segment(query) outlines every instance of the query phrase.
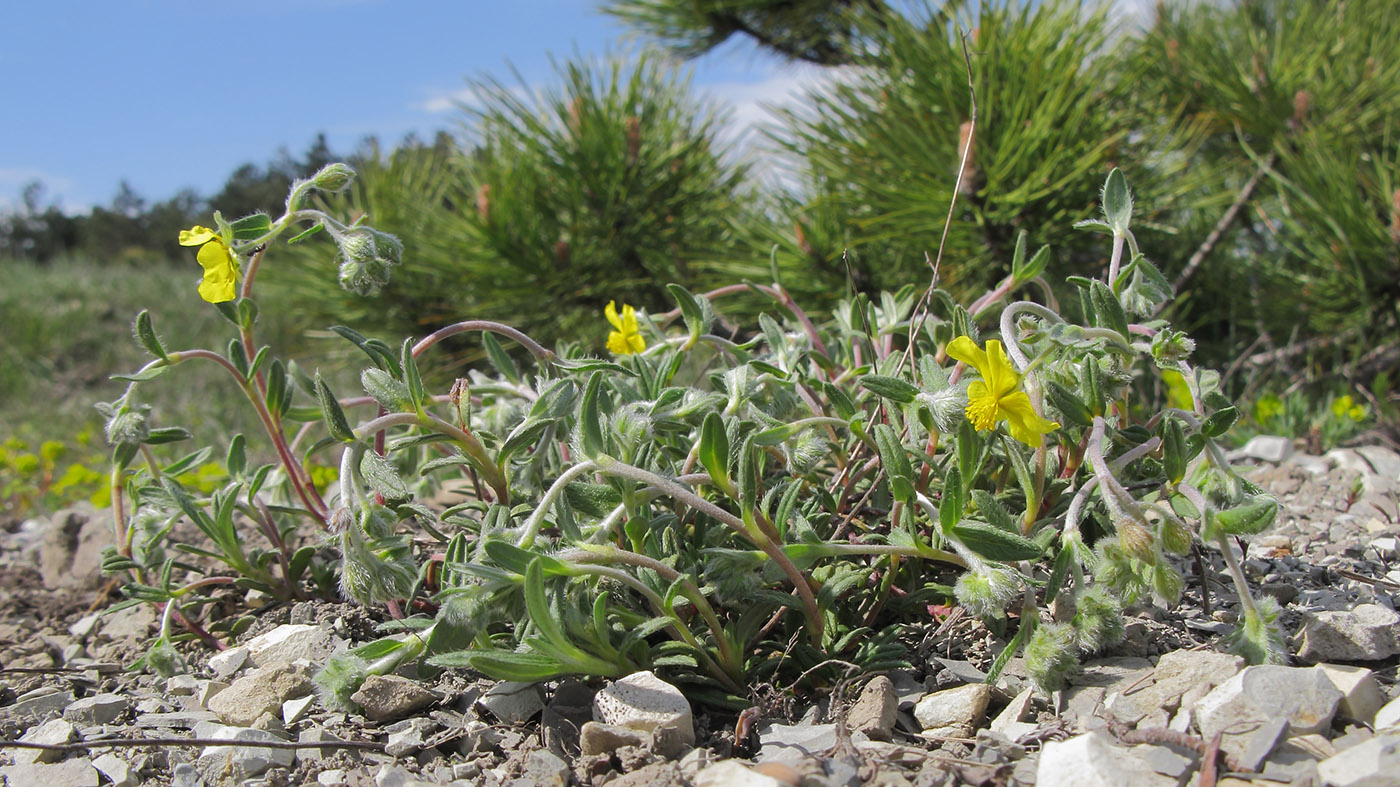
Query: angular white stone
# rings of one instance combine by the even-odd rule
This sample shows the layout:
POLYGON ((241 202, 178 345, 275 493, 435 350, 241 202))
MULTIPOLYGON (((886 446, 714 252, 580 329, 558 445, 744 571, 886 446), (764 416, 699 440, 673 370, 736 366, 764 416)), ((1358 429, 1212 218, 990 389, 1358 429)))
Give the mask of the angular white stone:
POLYGON ((337 647, 337 639, 330 632, 318 626, 303 624, 285 624, 272 629, 245 643, 249 660, 256 668, 278 663, 290 663, 300 659, 305 659, 314 664, 322 663, 337 647))
POLYGON ((691 706, 680 690, 647 671, 634 673, 611 684, 595 695, 593 703, 594 720, 608 724, 640 730, 656 736, 662 730, 662 737, 672 738, 677 747, 692 747, 695 741, 691 706))
POLYGON ((64 709, 63 715, 66 720, 83 726, 111 723, 129 708, 130 704, 126 697, 113 693, 104 693, 77 700, 64 709))
POLYGON ((1047 742, 1041 752, 1036 775, 1036 787, 1122 787, 1129 784, 1135 787, 1178 787, 1180 780, 1157 772, 1150 761, 1132 749, 1116 746, 1104 732, 1096 731, 1058 742, 1047 742))
POLYGON ((789 787, 783 782, 770 776, 753 771, 736 760, 724 760, 702 768, 693 780, 694 787, 789 787))
POLYGON ((98 770, 110 783, 111 787, 135 787, 138 783, 137 777, 131 773, 130 767, 127 762, 111 752, 107 752, 92 760, 92 766, 98 770))
POLYGON ((220 677, 229 677, 243 667, 248 658, 248 651, 246 647, 232 647, 224 650, 210 657, 208 663, 210 670, 220 677))
POLYGON ((1397 772, 1400 768, 1400 734, 1379 734, 1375 737, 1345 750, 1318 763, 1318 772, 1326 784, 1336 787, 1378 787, 1395 784, 1397 772))
POLYGON ((1314 667, 1322 672, 1343 695, 1338 707, 1338 716, 1371 726, 1375 722, 1377 714, 1386 702, 1381 686, 1371 670, 1360 667, 1322 663, 1314 667))
MULTIPOLYGON (((78 739, 78 734, 72 723, 60 719, 51 719, 27 731, 19 740, 26 742, 50 745, 60 745, 69 743, 78 739)), ((53 763, 63 759, 66 752, 51 750, 22 748, 13 750, 13 758, 17 764, 38 763, 53 763)))
POLYGON ((925 734, 938 735, 967 735, 979 724, 985 713, 991 694, 991 687, 984 683, 974 683, 955 687, 928 694, 915 706, 914 715, 925 734))
POLYGON ((1377 713, 1374 720, 1374 728, 1377 732, 1392 728, 1400 727, 1400 697, 1397 697, 1384 705, 1377 713))
POLYGON ((1172 711, 1179 706, 1181 697, 1193 688, 1218 685, 1237 673, 1244 665, 1243 659, 1233 655, 1207 652, 1175 651, 1162 656, 1153 672, 1153 682, 1149 684, 1129 685, 1116 685, 1104 703, 1117 719, 1129 724, 1135 724, 1148 714, 1158 710, 1172 711))
POLYGON ((1309 615, 1303 630, 1303 645, 1298 655, 1303 661, 1370 661, 1381 660, 1400 653, 1400 615, 1393 610, 1374 604, 1361 604, 1349 610, 1326 611, 1309 615))

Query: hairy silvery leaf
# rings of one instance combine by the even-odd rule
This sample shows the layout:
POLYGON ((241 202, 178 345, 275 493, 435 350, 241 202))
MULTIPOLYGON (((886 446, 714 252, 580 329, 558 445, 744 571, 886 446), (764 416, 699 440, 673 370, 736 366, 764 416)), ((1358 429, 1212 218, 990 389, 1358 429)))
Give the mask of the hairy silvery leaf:
POLYGON ((947 386, 931 393, 927 392, 920 393, 917 398, 917 404, 927 408, 937 429, 941 432, 947 434, 956 432, 960 423, 963 421, 968 400, 966 390, 969 381, 960 381, 957 385, 947 386))

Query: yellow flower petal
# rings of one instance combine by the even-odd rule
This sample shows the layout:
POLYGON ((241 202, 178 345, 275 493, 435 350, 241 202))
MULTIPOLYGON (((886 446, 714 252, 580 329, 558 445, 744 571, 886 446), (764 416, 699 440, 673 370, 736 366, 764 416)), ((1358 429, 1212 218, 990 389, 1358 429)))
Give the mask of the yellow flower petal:
POLYGON ((199 225, 196 225, 188 230, 181 230, 179 236, 179 243, 183 246, 192 246, 204 244, 218 237, 217 233, 213 230, 199 225))
POLYGON ((236 289, 235 282, 232 278, 226 279, 213 279, 206 277, 201 282, 198 288, 199 294, 203 300, 212 303, 220 303, 230 301, 235 298, 236 289))
POLYGON ((1034 447, 1041 445, 1041 436, 1059 429, 1059 424, 1042 418, 1036 413, 1026 392, 1017 391, 999 400, 999 411, 1007 420, 1009 432, 1014 439, 1034 447))
POLYGON ((204 277, 198 292, 205 301, 217 303, 233 300, 237 275, 236 258, 219 237, 215 237, 202 245, 196 257, 204 270, 204 277))
POLYGON ((948 356, 970 365, 985 376, 985 369, 987 365, 987 354, 980 348, 968 336, 959 336, 949 342, 945 349, 948 356))
MULTIPOLYGON (((620 331, 625 329, 616 309, 615 302, 611 299, 605 308, 605 316, 608 322, 616 329, 620 331)), ((610 349, 611 347, 611 338, 610 341, 610 349)))
POLYGON ((1000 341, 996 340, 989 340, 986 344, 986 367, 979 369, 991 390, 999 399, 1017 388, 1020 383, 1021 377, 1006 354, 1000 341))

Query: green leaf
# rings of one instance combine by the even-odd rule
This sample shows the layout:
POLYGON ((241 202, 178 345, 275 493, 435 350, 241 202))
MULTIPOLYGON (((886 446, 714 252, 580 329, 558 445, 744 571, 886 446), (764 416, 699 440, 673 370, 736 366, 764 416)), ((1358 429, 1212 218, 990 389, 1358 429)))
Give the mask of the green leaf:
POLYGON ((622 503, 622 495, 610 485, 579 481, 575 481, 567 485, 564 490, 564 495, 570 506, 579 513, 598 518, 604 518, 622 503))
POLYGON ((226 458, 226 465, 229 475, 236 477, 241 476, 246 468, 247 461, 246 448, 246 438, 240 433, 234 435, 230 441, 226 458))
POLYGON ((1166 418, 1162 429, 1163 467, 1168 482, 1173 485, 1180 483, 1184 477, 1189 459, 1184 432, 1179 422, 1174 418, 1166 418))
POLYGON ((605 453, 607 445, 603 429, 603 419, 601 413, 601 389, 604 376, 602 372, 593 372, 585 385, 578 425, 581 447, 585 456, 596 457, 605 453))
POLYGON ((829 382, 823 381, 821 386, 835 417, 848 421, 856 414, 856 409, 854 404, 847 394, 840 388, 829 382))
POLYGON ((711 479, 717 488, 727 491, 733 487, 729 477, 730 450, 727 433, 722 416, 718 412, 710 411, 702 424, 698 453, 698 458, 709 474, 711 479))
POLYGON ((410 338, 405 340, 402 346, 400 360, 400 365, 404 381, 414 410, 421 414, 429 402, 413 352, 414 342, 410 338))
POLYGON ((288 245, 296 244, 317 234, 324 230, 324 223, 318 222, 307 229, 295 235, 287 240, 288 245))
POLYGON ((482 343, 490 362, 500 374, 513 383, 518 383, 520 379, 519 369, 492 332, 482 331, 482 343))
POLYGON ((1020 530, 1018 522, 992 494, 984 490, 972 490, 971 496, 978 509, 989 523, 1005 531, 1019 534, 1020 530))
POLYGON ((261 213, 255 213, 232 222, 230 226, 235 240, 256 240, 268 234, 272 228, 272 222, 268 215, 261 213))
POLYGON ((1239 505, 1216 513, 1215 521, 1221 530, 1233 535, 1252 535, 1263 531, 1274 524, 1278 510, 1278 501, 1269 495, 1252 495, 1239 505))
POLYGON ((570 673, 561 661, 552 657, 536 653, 499 650, 467 650, 439 654, 428 658, 427 662, 433 666, 466 668, 475 670, 495 679, 534 683, 551 679, 570 673))
POLYGON ((870 374, 860 377, 861 386, 875 393, 883 398, 889 399, 900 404, 911 404, 920 392, 919 388, 899 378, 870 374))
POLYGON ((939 508, 939 516, 940 528, 945 534, 951 532, 951 528, 961 519, 964 509, 964 497, 961 471, 956 467, 951 467, 945 476, 939 508))
POLYGON ((187 440, 192 437, 190 432, 180 427, 163 427, 150 430, 147 436, 142 442, 147 445, 160 445, 187 440))
POLYGON ((553 419, 542 419, 527 417, 511 431, 497 453, 497 462, 503 466, 514 454, 535 444, 548 428, 557 422, 553 419))
POLYGON ((1115 331, 1121 335, 1126 342, 1131 340, 1128 325, 1127 317, 1118 298, 1108 286, 1099 280, 1094 280, 1091 285, 1090 294, 1099 324, 1115 331))
POLYGON ((1072 549, 1063 548, 1056 555, 1045 588, 1045 604, 1048 605, 1052 603, 1059 592, 1064 587, 1066 579, 1072 566, 1072 562, 1077 559, 1072 549))
POLYGON ((354 434, 338 401, 318 371, 315 380, 315 388, 322 415, 330 435, 334 439, 341 442, 349 443, 355 440, 354 434))
POLYGON ((793 424, 781 424, 751 434, 755 445, 764 446, 778 445, 800 433, 811 425, 793 424))
POLYGON ((168 362, 167 354, 153 328, 151 317, 148 310, 142 310, 135 319, 135 332, 138 339, 145 349, 157 358, 168 362))
POLYGON ((277 417, 284 416, 292 401, 292 392, 289 386, 285 367, 280 359, 274 359, 269 366, 266 383, 267 387, 266 402, 269 411, 277 417))
POLYGON ((541 557, 537 556, 530 563, 526 571, 524 581, 524 594, 527 611, 533 624, 540 633, 543 640, 573 660, 585 661, 588 657, 570 641, 548 603, 545 592, 543 563, 541 557))
POLYGON ((271 346, 263 346, 255 355, 248 368, 247 379, 251 380, 260 370, 264 364, 271 356, 271 346))
POLYGON ((354 344, 363 352, 378 366, 397 376, 400 374, 400 366, 392 351, 386 343, 376 339, 368 339, 358 332, 345 326, 331 326, 330 330, 336 333, 354 344))
POLYGON ((1018 271, 1013 269, 1013 280, 1018 285, 1031 281, 1042 274, 1047 266, 1051 256, 1049 246, 1042 246, 1033 256, 1030 261, 1018 271))
POLYGON ((678 304, 685 322, 692 342, 698 338, 707 329, 703 308, 695 296, 679 284, 672 283, 667 285, 667 289, 678 304))
POLYGON ((389 412, 406 412, 414 410, 413 401, 408 388, 404 383, 385 370, 375 367, 363 369, 361 376, 361 385, 367 393, 389 412))
POLYGON ((314 546, 306 545, 296 550, 288 561, 287 582, 292 583, 298 582, 309 566, 316 550, 314 546))
POLYGON ((1052 380, 1047 380, 1045 390, 1051 404, 1061 413, 1065 420, 1075 425, 1086 428, 1092 426, 1093 415, 1083 400, 1062 385, 1052 380))
POLYGON ((890 482, 891 490, 896 499, 909 503, 913 501, 915 491, 912 480, 913 476, 912 468, 907 453, 896 432, 888 424, 880 423, 873 427, 872 434, 880 455, 882 465, 890 482))
POLYGON ((238 338, 230 339, 226 354, 229 360, 245 380, 249 377, 249 361, 244 347, 242 343, 238 338))
POLYGON ((1213 438, 1224 435, 1238 419, 1239 415, 1237 408, 1230 406, 1216 411, 1202 422, 1200 433, 1206 437, 1213 438))
POLYGON ((762 471, 764 453, 754 444, 752 434, 741 443, 738 456, 737 483, 740 502, 744 510, 744 517, 747 522, 751 518, 753 508, 760 502, 759 487, 759 476, 762 471))
POLYGON ((1115 167, 1108 175, 1102 193, 1102 207, 1105 217, 1116 235, 1126 235, 1131 222, 1133 207, 1133 200, 1125 178, 1120 170, 1115 167))
POLYGON ((162 363, 152 365, 130 375, 111 375, 109 379, 131 383, 144 382, 150 381, 156 379, 166 373, 171 367, 162 363))
POLYGON ((412 495, 394 467, 386 458, 371 450, 366 450, 362 455, 359 469, 369 487, 378 494, 384 497, 386 504, 393 505, 411 499, 412 495))
POLYGON ((984 559, 999 562, 1010 562, 1040 558, 1043 551, 1036 543, 1019 535, 985 523, 970 521, 962 521, 952 527, 952 535, 971 551, 984 559))

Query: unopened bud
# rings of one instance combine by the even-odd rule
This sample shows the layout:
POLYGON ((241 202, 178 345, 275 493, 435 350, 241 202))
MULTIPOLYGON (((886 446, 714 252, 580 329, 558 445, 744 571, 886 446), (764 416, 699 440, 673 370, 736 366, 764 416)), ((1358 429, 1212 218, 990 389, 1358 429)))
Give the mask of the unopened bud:
POLYGON ((320 190, 333 193, 341 191, 350 185, 356 174, 352 168, 343 163, 336 162, 325 166, 312 176, 311 181, 314 187, 320 190))
POLYGON ((1189 553, 1192 542, 1192 533, 1183 523, 1173 519, 1166 519, 1161 524, 1159 530, 1159 537, 1163 547, 1168 552, 1179 555, 1185 555, 1189 553))
POLYGON ((1020 584, 1009 569, 985 567, 980 571, 969 571, 960 578, 954 588, 955 596, 960 604, 975 616, 982 618, 1001 618, 1006 607, 1016 595, 1020 584))
POLYGON ((391 234, 372 229, 367 229, 374 240, 377 258, 391 266, 402 263, 403 244, 397 237, 391 234))
POLYGON ((1175 606, 1180 600, 1184 587, 1184 579, 1178 571, 1165 563, 1160 563, 1153 568, 1152 579, 1152 585, 1154 594, 1162 605, 1168 607, 1175 606))
POLYGON ((1148 564, 1154 563, 1156 559, 1154 548, 1154 540, 1152 534, 1147 528, 1132 520, 1125 519, 1115 522, 1119 545, 1125 555, 1148 564))
POLYGON ((1062 623, 1049 623, 1038 625, 1025 648, 1025 663, 1028 676, 1036 687, 1045 692, 1055 691, 1063 687, 1066 680, 1078 665, 1075 630, 1070 626, 1062 623))
POLYGON ((341 252, 348 261, 362 262, 375 259, 377 255, 374 235, 369 230, 362 228, 353 230, 340 236, 338 240, 341 252))

